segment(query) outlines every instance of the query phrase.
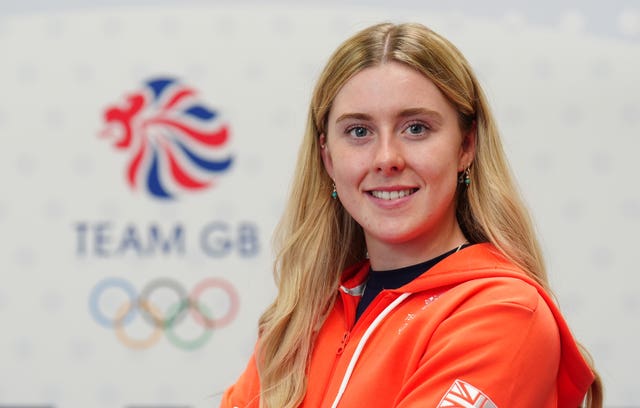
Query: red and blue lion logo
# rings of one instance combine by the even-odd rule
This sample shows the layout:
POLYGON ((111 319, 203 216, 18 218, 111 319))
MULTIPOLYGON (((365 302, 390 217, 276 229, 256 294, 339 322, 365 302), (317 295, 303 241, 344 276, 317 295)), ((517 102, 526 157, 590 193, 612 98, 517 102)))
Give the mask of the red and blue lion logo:
POLYGON ((125 175, 131 188, 136 189, 142 186, 154 197, 162 199, 171 199, 182 192, 205 189, 211 187, 216 175, 229 170, 234 158, 226 151, 225 147, 229 139, 229 127, 219 116, 218 112, 200 102, 195 90, 171 78, 156 78, 145 82, 142 89, 127 96, 125 104, 109 106, 104 112, 105 128, 101 136, 113 138, 117 149, 128 152, 130 156, 125 175))

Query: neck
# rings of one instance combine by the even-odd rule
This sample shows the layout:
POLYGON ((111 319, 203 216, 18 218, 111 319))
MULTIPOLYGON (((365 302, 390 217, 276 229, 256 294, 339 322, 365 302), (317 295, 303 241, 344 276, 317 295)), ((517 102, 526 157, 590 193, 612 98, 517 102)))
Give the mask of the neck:
POLYGON ((435 237, 429 236, 425 236, 405 242, 391 243, 380 242, 367 237, 367 246, 371 267, 375 270, 387 270, 396 269, 420 263, 436 257, 460 246, 467 242, 467 241, 457 223, 450 234, 439 234, 435 237))

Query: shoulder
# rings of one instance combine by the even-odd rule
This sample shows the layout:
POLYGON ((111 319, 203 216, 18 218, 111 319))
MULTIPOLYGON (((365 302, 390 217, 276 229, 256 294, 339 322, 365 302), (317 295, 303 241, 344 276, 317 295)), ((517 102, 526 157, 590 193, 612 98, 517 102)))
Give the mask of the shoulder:
POLYGON ((511 305, 525 309, 533 312, 546 303, 540 293, 541 289, 533 285, 529 281, 517 277, 505 276, 499 276, 495 277, 479 278, 461 283, 450 290, 451 295, 459 298, 460 302, 467 306, 473 306, 487 304, 498 304, 511 305))
POLYGON ((420 366, 426 377, 433 376, 433 387, 441 397, 451 385, 461 380, 482 390, 499 406, 514 406, 516 400, 532 401, 525 406, 546 406, 543 397, 553 395, 561 356, 561 341, 558 323, 545 299, 538 291, 538 287, 516 277, 497 276, 468 280, 450 288, 438 298, 437 305, 435 326, 429 337, 420 360, 420 366))
POLYGON ((527 282, 513 277, 495 277, 472 280, 461 284, 451 289, 441 297, 441 301, 448 297, 449 309, 441 321, 431 340, 431 346, 444 347, 452 347, 467 359, 481 359, 490 357, 492 367, 499 367, 511 375, 523 375, 528 372, 535 372, 551 379, 557 371, 560 355, 560 329, 550 306, 536 288, 527 282), (471 356, 470 350, 480 354, 471 356))
POLYGON ((539 288, 524 280, 513 277, 494 277, 473 280, 459 284, 444 293, 440 300, 447 305, 445 315, 441 316, 441 329, 446 333, 473 332, 475 336, 493 340, 486 343, 489 344, 500 338, 496 343, 526 349, 530 348, 524 343, 540 350, 558 351, 560 335, 558 323, 552 309, 553 305, 549 305, 546 298, 541 295, 539 288))
POLYGON ((496 247, 488 243, 483 243, 470 246, 449 257, 434 267, 427 278, 430 281, 436 281, 431 285, 439 285, 449 287, 451 294, 459 297, 461 301, 469 301, 470 303, 487 301, 517 304, 533 310, 540 301, 541 297, 548 298, 542 287, 526 273, 502 254, 496 247))

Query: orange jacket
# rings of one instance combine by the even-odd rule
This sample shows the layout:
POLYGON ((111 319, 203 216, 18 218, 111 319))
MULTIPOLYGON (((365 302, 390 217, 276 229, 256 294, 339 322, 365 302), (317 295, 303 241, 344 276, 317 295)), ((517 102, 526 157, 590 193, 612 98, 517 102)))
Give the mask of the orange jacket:
MULTIPOLYGON (((409 408, 445 407, 518 408, 574 408, 579 405, 594 377, 580 354, 567 325, 553 301, 541 287, 508 261, 491 244, 476 244, 449 256, 417 279, 396 290, 383 290, 354 325, 354 319, 360 288, 369 270, 368 263, 357 264, 345 271, 340 293, 316 340, 308 371, 308 389, 301 407, 312 408, 324 407, 409 408)), ((225 391, 221 408, 258 408, 259 379, 253 357, 236 384, 225 391)))

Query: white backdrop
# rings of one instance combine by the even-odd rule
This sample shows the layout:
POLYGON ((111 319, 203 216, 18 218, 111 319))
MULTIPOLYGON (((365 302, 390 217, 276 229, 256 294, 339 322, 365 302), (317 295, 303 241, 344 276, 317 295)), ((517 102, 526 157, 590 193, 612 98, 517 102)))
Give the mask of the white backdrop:
MULTIPOLYGON (((636 233, 640 223, 640 194, 637 184, 637 154, 640 125, 640 61, 638 12, 626 11, 617 20, 623 36, 597 35, 585 29, 585 18, 570 12, 555 25, 532 24, 523 13, 507 12, 498 18, 424 7, 418 10, 311 4, 303 6, 201 5, 124 6, 6 14, 0 20, 0 224, 0 406, 105 407, 217 407, 220 392, 241 372, 255 342, 257 316, 275 295, 271 274, 270 236, 283 207, 313 83, 333 48, 356 30, 382 20, 423 22, 455 42, 475 67, 495 109, 511 162, 540 232, 556 296, 577 337, 591 350, 606 385, 607 406, 640 405, 637 382, 640 291, 636 233), (160 160, 160 174, 177 198, 163 201, 148 192, 143 179, 150 171, 149 157, 142 162, 136 189, 128 185, 125 174, 134 151, 114 148, 117 138, 100 136, 106 126, 102 114, 112 106, 126 107, 125 96, 146 90, 144 82, 170 76, 195 92, 194 103, 216 111, 216 126, 228 126, 231 137, 222 149, 202 150, 203 154, 233 159, 229 169, 215 174, 213 187, 197 192, 183 191, 170 181, 170 162, 160 160), (208 331, 192 315, 160 331, 138 314, 114 328, 100 323, 100 314, 112 318, 127 304, 127 294, 115 286, 92 298, 105 279, 119 279, 140 294, 147 285, 159 285, 149 300, 165 312, 177 299, 174 282, 189 292, 211 277, 218 282, 201 297, 217 326, 208 331)), ((206 176, 187 163, 190 174, 206 176)))

